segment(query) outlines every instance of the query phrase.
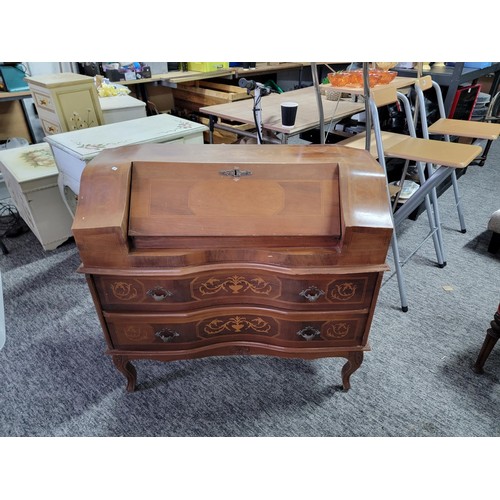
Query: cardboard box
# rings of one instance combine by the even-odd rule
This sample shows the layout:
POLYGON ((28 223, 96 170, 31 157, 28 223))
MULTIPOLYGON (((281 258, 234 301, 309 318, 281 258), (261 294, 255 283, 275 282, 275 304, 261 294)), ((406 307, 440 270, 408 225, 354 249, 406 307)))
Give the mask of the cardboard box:
POLYGON ((188 62, 188 71, 210 72, 229 68, 229 62, 188 62))

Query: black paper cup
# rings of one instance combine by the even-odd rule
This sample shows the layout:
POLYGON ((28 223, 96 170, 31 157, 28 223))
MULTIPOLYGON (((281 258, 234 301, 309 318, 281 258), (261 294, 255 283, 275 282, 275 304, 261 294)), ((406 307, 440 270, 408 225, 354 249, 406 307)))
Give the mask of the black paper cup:
POLYGON ((289 101, 281 103, 281 111, 282 125, 285 127, 293 127, 295 123, 297 112, 298 107, 298 103, 289 101))

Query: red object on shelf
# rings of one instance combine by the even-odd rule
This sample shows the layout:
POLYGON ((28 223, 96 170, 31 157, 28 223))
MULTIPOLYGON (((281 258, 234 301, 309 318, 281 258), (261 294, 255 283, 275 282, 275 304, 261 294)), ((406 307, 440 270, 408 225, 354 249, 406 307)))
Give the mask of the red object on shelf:
POLYGON ((456 92, 448 117, 456 119, 470 120, 481 89, 481 84, 475 84, 460 88, 456 92))

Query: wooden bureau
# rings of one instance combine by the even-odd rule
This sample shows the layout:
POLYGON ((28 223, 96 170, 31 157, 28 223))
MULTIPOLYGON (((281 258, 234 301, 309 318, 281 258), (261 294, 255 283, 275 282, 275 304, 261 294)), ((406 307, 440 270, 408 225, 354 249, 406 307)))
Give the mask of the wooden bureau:
POLYGON ((80 272, 85 273, 113 362, 128 380, 127 390, 135 390, 136 374, 132 359, 175 360, 208 356, 253 354, 303 358, 342 357, 348 359, 341 372, 344 391, 350 389, 350 376, 362 363, 364 351, 369 350, 368 337, 393 229, 384 172, 378 163, 365 151, 326 145, 216 145, 147 144, 104 150, 85 167, 81 180, 80 196, 72 229, 82 262, 80 272))

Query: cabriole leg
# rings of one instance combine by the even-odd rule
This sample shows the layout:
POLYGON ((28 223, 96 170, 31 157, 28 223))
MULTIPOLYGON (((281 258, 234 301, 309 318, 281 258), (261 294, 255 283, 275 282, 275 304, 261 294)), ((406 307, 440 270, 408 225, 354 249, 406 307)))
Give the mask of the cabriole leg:
POLYGON ((350 376, 359 368, 362 363, 364 354, 362 351, 351 352, 347 357, 347 363, 343 366, 341 374, 342 374, 342 383, 344 392, 350 390, 350 376))
POLYGON ((118 370, 126 376, 127 382, 127 391, 132 392, 135 390, 137 375, 136 369, 135 368, 126 356, 117 355, 113 355, 112 358, 113 362, 118 370))

